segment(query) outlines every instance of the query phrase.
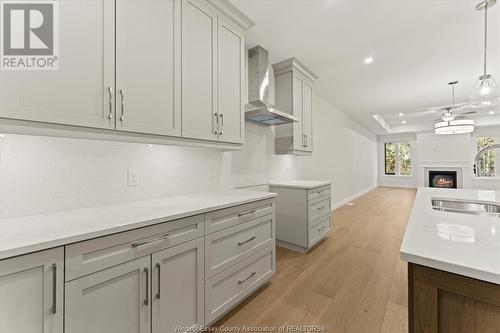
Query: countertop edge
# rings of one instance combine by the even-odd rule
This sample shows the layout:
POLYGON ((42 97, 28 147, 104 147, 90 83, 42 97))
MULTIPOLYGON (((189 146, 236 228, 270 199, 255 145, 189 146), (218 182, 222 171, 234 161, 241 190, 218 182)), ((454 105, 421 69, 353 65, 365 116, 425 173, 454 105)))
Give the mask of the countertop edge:
POLYGON ((232 207, 258 201, 271 199, 277 197, 277 193, 267 192, 262 192, 264 195, 251 199, 239 200, 229 203, 205 207, 199 209, 152 219, 129 223, 115 227, 100 230, 52 240, 1 250, 0 251, 0 260, 6 259, 63 246, 96 238, 108 236, 114 234, 150 226, 157 224, 170 222, 189 217, 207 213, 232 207))
POLYGON ((410 254, 400 250, 400 259, 406 262, 428 267, 438 270, 459 275, 465 277, 500 285, 500 276, 495 273, 484 271, 479 270, 455 264, 422 257, 410 254))

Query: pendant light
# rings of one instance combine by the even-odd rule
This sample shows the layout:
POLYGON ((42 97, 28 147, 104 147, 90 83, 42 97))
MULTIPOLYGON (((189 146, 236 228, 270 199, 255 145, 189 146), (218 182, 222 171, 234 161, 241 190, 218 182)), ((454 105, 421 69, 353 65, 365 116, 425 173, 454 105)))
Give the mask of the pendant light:
POLYGON ((484 10, 485 19, 484 20, 485 25, 484 44, 484 62, 483 73, 476 82, 474 89, 473 98, 475 102, 476 106, 487 106, 491 105, 491 97, 496 94, 497 84, 495 80, 492 75, 487 73, 487 63, 488 21, 488 9, 492 7, 496 4, 496 0, 486 0, 476 5, 476 10, 480 11, 484 10))
POLYGON ((435 133, 439 135, 459 134, 463 134, 473 132, 475 123, 473 119, 456 119, 455 113, 453 111, 455 108, 455 85, 459 83, 457 81, 447 83, 452 87, 452 106, 445 111, 442 115, 442 121, 435 124, 435 133))

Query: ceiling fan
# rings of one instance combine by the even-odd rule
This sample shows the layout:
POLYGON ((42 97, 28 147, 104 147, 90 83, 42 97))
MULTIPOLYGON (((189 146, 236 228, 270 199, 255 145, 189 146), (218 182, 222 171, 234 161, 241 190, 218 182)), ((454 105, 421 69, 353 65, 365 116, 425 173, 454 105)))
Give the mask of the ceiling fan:
POLYGON ((473 131, 475 124, 474 120, 468 119, 466 115, 476 114, 476 111, 466 111, 466 109, 461 109, 464 111, 458 114, 455 105, 455 85, 458 84, 458 81, 453 81, 448 83, 452 89, 452 105, 444 108, 444 111, 442 108, 438 108, 434 111, 441 111, 441 119, 437 119, 435 125, 435 134, 456 134, 469 133, 473 131))

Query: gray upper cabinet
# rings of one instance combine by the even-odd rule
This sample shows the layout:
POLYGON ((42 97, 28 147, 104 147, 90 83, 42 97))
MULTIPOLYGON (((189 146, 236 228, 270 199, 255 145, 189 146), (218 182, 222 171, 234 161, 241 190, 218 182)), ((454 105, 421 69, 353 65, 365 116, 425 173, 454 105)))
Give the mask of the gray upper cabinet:
POLYGON ((181 122, 179 90, 174 87, 180 83, 180 72, 176 70, 180 63, 181 56, 180 49, 176 44, 180 45, 180 18, 178 14, 181 4, 180 0, 117 0, 116 7, 116 130, 153 134, 180 136, 181 132, 181 122))
POLYGON ((218 105, 217 111, 219 115, 219 141, 235 143, 242 143, 244 139, 244 103, 243 99, 244 79, 244 30, 227 17, 219 16, 218 21, 218 105))
POLYGON ((253 23, 227 0, 115 0, 70 0, 59 0, 60 16, 60 44, 59 71, 0 71, 0 118, 29 121, 28 123, 8 122, 9 125, 18 126, 16 132, 52 135, 54 130, 64 130, 69 136, 99 138, 104 135, 109 138, 137 141, 150 139, 182 143, 200 144, 237 147, 244 141, 244 54, 245 32, 253 23), (65 126, 43 125, 39 123, 49 123, 65 126), (83 127, 76 131, 73 126, 83 127), (95 131, 102 128, 109 131, 95 131))
POLYGON ((191 138, 207 140, 218 140, 218 118, 216 101, 217 95, 217 43, 217 16, 215 11, 206 0, 182 0, 182 120, 182 136, 191 138))
POLYGON ((273 65, 275 73, 276 91, 276 106, 302 120, 301 121, 289 124, 280 125, 276 127, 276 154, 289 154, 308 155, 312 154, 313 148, 313 97, 314 93, 313 88, 314 81, 318 79, 316 75, 296 59, 292 58, 273 65))
POLYGON ((45 333, 63 333, 63 300, 64 250, 63 247, 0 261, 0 332, 45 333))
POLYGON ((114 123, 114 0, 60 0, 59 5, 59 69, 47 71, 0 71, 0 117, 23 120, 107 129, 114 129, 114 123))

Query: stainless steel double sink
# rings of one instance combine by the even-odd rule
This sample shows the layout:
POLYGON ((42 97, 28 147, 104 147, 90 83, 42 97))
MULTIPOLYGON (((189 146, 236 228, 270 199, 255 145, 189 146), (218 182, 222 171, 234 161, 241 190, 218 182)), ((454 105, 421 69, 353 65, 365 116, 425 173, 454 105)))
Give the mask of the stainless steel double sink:
POLYGON ((500 204, 490 202, 469 200, 453 199, 435 198, 431 199, 433 209, 439 211, 458 213, 464 214, 475 215, 487 216, 500 217, 500 204))

